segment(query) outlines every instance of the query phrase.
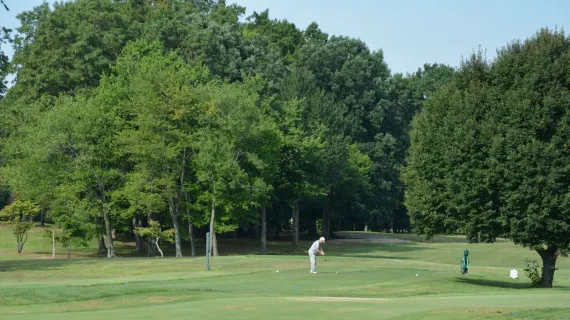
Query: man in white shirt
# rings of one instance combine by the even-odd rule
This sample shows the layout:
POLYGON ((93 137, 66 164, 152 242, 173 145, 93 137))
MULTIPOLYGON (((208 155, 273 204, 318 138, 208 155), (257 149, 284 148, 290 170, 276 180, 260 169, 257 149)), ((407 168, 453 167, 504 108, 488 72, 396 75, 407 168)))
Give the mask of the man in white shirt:
POLYGON ((310 273, 317 273, 316 270, 316 253, 319 253, 324 256, 324 252, 321 248, 321 244, 325 244, 325 239, 326 238, 322 237, 320 239, 314 242, 308 251, 310 259, 311 267, 310 273))

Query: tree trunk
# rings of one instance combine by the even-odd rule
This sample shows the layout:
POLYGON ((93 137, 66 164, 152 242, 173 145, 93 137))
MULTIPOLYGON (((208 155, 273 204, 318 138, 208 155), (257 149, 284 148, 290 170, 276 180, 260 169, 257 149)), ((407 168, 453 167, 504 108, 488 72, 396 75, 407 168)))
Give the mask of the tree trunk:
POLYGON ((52 230, 52 259, 55 259, 56 258, 56 254, 55 239, 55 230, 52 230))
POLYGON ((156 255, 156 254, 155 250, 156 246, 154 238, 150 237, 148 237, 148 250, 147 255, 148 257, 152 257, 156 255))
POLYGON ((173 226, 175 233, 175 245, 176 257, 182 257, 182 251, 180 233, 179 217, 178 210, 178 204, 174 201, 178 201, 172 197, 169 197, 169 209, 173 224, 173 226))
POLYGON ((68 259, 70 259, 71 253, 71 244, 69 244, 67 249, 67 253, 68 259))
POLYGON ((213 234, 213 249, 212 253, 213 251, 213 256, 217 256, 219 255, 218 251, 217 238, 215 231, 213 234))
POLYGON ((321 226, 321 236, 326 238, 326 216, 327 208, 327 204, 326 202, 324 206, 323 206, 321 226))
MULTIPOLYGON (((155 247, 154 240, 152 237, 148 237, 147 240, 147 256, 150 257, 154 256, 155 254, 155 247)), ((149 213, 147 216, 147 224, 146 222, 147 227, 149 227, 149 223, 152 219, 153 215, 149 213)))
POLYGON ((274 235, 273 240, 275 241, 279 241, 280 239, 280 232, 282 231, 281 218, 282 216, 283 218, 283 204, 276 200, 275 205, 276 209, 273 211, 277 213, 277 214, 275 226, 274 231, 274 235))
POLYGON ((210 230, 210 241, 212 256, 217 256, 217 243, 215 243, 215 230, 214 226, 215 218, 215 199, 212 199, 211 205, 211 209, 210 230))
POLYGON ((45 226, 45 219, 44 210, 41 210, 40 215, 40 226, 43 227, 45 226))
POLYGON ((266 239, 267 231, 266 208, 266 206, 263 206, 261 210, 262 221, 261 222, 261 254, 265 256, 267 249, 267 237, 266 239))
POLYGON ((297 248, 299 241, 299 201, 297 200, 296 199, 293 205, 292 224, 292 245, 297 248))
POLYGON ((323 237, 328 238, 330 237, 331 233, 331 223, 332 217, 331 210, 330 199, 328 199, 323 209, 323 217, 322 221, 323 227, 322 225, 323 233, 323 237))
POLYGON ((261 239, 260 228, 261 230, 261 225, 254 225, 252 228, 255 238, 255 239, 260 241, 261 239))
POLYGON ((330 210, 330 200, 327 200, 323 209, 322 229, 323 230, 322 235, 323 233, 323 237, 328 238, 330 235, 330 223, 331 217, 330 210))
POLYGON ((163 252, 159 246, 159 239, 158 236, 155 240, 156 247, 159 252, 161 256, 162 259, 164 257, 163 252))
POLYGON ((190 242, 191 252, 191 256, 195 256, 195 238, 194 234, 192 221, 189 218, 188 223, 189 236, 190 242))
POLYGON ((369 224, 365 223, 364 230, 364 232, 368 232, 368 225, 369 224))
POLYGON ((316 219, 312 219, 309 221, 308 230, 308 235, 312 237, 318 236, 317 227, 316 219))
POLYGON ((106 208, 104 208, 103 215, 105 225, 107 240, 107 257, 110 258, 114 258, 116 257, 113 244, 113 232, 108 211, 106 208))
POLYGON ((297 221, 297 225, 296 240, 297 244, 299 243, 300 239, 300 201, 297 201, 297 207, 296 205, 297 214, 296 212, 297 221))
POLYGON ((543 265, 542 277, 540 285, 544 288, 552 288, 553 286, 554 274, 556 269, 557 251, 556 247, 549 247, 545 250, 537 250, 542 259, 543 265))
POLYGON ((176 257, 182 257, 182 250, 180 232, 180 227, 178 215, 175 217, 173 217, 173 225, 175 232, 175 243, 176 257))
POLYGON ((98 238, 98 255, 101 255, 106 254, 107 250, 105 245, 104 238, 103 236, 102 236, 98 238))
POLYGON ((133 232, 136 244, 136 252, 141 253, 143 250, 143 240, 140 235, 139 235, 135 232, 134 231, 137 227, 142 227, 142 221, 136 217, 133 218, 133 232))

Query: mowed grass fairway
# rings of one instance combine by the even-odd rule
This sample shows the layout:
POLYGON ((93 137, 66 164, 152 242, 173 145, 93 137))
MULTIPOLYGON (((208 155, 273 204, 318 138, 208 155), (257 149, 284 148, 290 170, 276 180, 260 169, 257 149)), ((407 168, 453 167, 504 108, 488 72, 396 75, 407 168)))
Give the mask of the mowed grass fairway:
MULTIPOLYGON (((531 289, 523 270, 525 257, 538 258, 535 253, 505 241, 492 244, 468 244, 458 237, 441 237, 427 243, 412 235, 397 236, 414 242, 395 244, 328 242, 323 246, 329 261, 318 256, 317 275, 309 274, 309 261, 305 252, 310 242, 303 242, 301 250, 293 251, 288 242, 270 243, 269 250, 276 254, 261 256, 247 253, 256 251, 257 243, 250 240, 220 240, 220 252, 227 255, 211 258, 212 272, 205 271, 205 258, 157 258, 125 257, 112 260, 90 257, 94 249, 73 250, 71 259, 67 259, 63 248, 58 248, 58 259, 52 261, 50 241, 41 237, 41 227, 33 230, 21 256, 17 255, 13 237, 7 228, 0 228, 0 319, 55 319, 59 320, 84 319, 312 319, 541 319, 567 319, 570 312, 570 262, 566 259, 559 260, 554 289, 531 289), (469 275, 459 274, 459 265, 464 248, 469 248, 471 262, 469 275), (518 268, 520 279, 509 279, 510 268, 518 268), (229 255, 228 248, 239 248, 239 255, 229 255)), ((130 250, 127 244, 118 242, 119 254, 130 250)))

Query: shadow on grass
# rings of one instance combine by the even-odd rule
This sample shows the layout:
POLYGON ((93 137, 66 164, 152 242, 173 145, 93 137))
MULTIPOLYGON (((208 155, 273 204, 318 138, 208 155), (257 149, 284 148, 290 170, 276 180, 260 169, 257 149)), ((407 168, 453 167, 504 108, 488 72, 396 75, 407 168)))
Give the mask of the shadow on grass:
MULTIPOLYGON (((363 258, 386 259, 416 259, 405 255, 408 253, 426 250, 433 250, 433 248, 413 243, 383 244, 371 244, 367 243, 363 244, 357 244, 352 243, 348 244, 325 244, 323 248, 327 255, 328 256, 363 258), (389 255, 391 253, 395 254, 393 256, 389 255)), ((267 247, 269 248, 268 255, 276 255, 303 256, 307 255, 308 245, 306 249, 301 243, 299 248, 295 248, 288 246, 284 246, 280 244, 273 244, 267 247)), ((260 254, 256 250, 254 254, 260 254)))
MULTIPOLYGON (((392 238, 419 243, 458 243, 456 244, 463 243, 468 244, 469 242, 464 235, 438 235, 428 240, 426 239, 424 235, 420 235, 412 233, 389 233, 373 232, 351 231, 342 231, 338 232, 335 232, 335 236, 340 239, 383 239, 392 238)), ((495 242, 504 242, 508 240, 502 238, 497 238, 495 242)))
POLYGON ((35 270, 49 270, 56 269, 62 266, 66 266, 76 264, 80 264, 85 265, 85 259, 71 259, 37 259, 15 260, 7 260, 0 262, 0 272, 30 271, 35 270))
MULTIPOLYGON (((500 281, 496 280, 484 279, 474 279, 468 276, 464 277, 458 278, 455 281, 459 283, 469 284, 473 285, 491 287, 495 288, 518 289, 537 289, 531 283, 515 282, 500 281)), ((554 286, 555 288, 560 289, 564 289, 568 290, 570 287, 566 286, 554 286)))

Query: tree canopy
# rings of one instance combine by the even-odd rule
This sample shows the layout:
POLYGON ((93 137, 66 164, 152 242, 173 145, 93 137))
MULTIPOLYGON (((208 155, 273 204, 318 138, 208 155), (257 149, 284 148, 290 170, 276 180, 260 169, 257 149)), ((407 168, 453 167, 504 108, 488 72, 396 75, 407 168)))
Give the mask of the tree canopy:
POLYGON ((429 236, 440 233, 464 233, 471 242, 493 242, 499 237, 505 237, 523 246, 537 251, 543 260, 542 287, 552 287, 556 258, 567 253, 570 248, 570 213, 568 208, 569 176, 568 140, 570 136, 569 80, 570 38, 560 31, 543 29, 525 41, 515 41, 502 48, 494 61, 488 63, 480 52, 463 62, 454 79, 433 95, 425 104, 421 113, 414 119, 411 134, 411 144, 405 177, 407 186, 406 202, 415 230, 429 236))

